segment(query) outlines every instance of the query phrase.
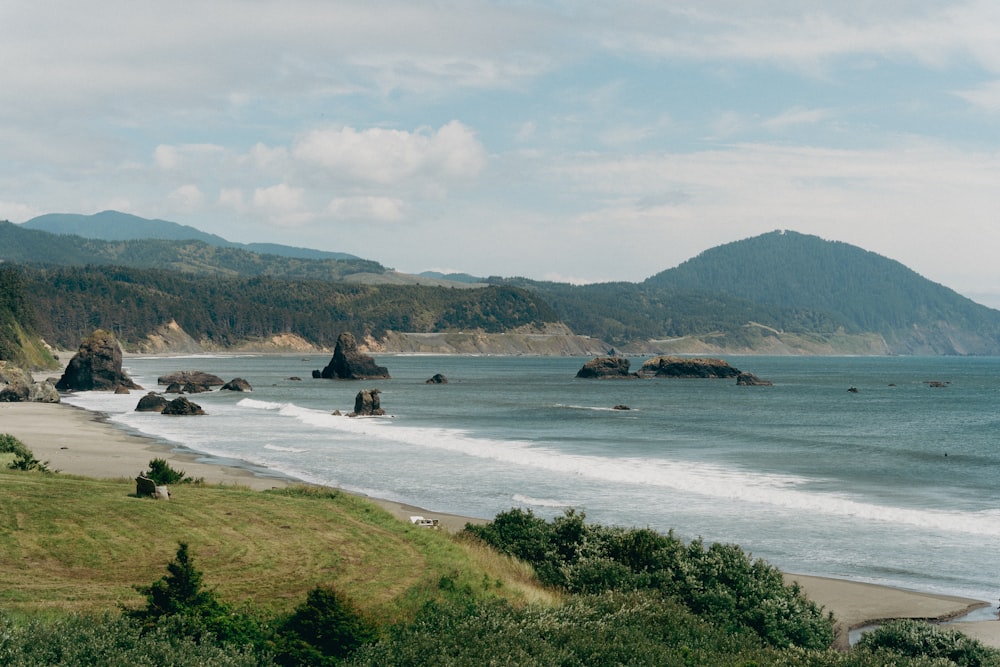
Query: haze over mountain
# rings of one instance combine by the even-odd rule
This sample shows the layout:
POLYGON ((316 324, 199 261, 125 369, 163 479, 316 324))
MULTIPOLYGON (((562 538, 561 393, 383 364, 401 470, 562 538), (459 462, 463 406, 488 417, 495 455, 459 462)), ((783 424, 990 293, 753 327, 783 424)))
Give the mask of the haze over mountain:
MULTIPOLYGON (((0 222, 0 259, 26 264, 68 267, 60 270, 25 268, 25 280, 42 305, 40 330, 64 343, 87 331, 62 331, 50 321, 68 321, 65 312, 91 299, 91 310, 106 310, 102 321, 125 328, 136 342, 186 312, 188 332, 200 340, 235 345, 242 339, 292 333, 322 347, 341 326, 386 347, 396 334, 440 334, 476 330, 499 334, 530 327, 556 332, 561 326, 595 341, 572 349, 611 348, 630 353, 691 352, 804 354, 1000 354, 1000 314, 924 278, 898 262, 850 245, 790 231, 779 231, 718 246, 640 283, 606 283, 581 286, 517 278, 458 276, 430 273, 420 277, 389 271, 375 261, 356 259, 312 259, 254 252, 209 235, 200 240, 131 239, 105 241, 45 232, 0 222), (219 276, 233 280, 226 290, 227 327, 219 329, 209 314, 220 310, 219 276), (332 289, 300 281, 320 281, 328 285, 368 283, 366 290, 344 287, 332 289), (115 300, 97 303, 97 295, 115 294, 115 300), (215 306, 191 302, 215 299, 215 306)), ((122 236, 153 229, 164 235, 198 236, 193 228, 108 212, 94 216, 55 216, 32 225, 77 230, 84 224, 91 235, 122 236)), ((82 330, 88 318, 82 311, 73 317, 82 330)))
POLYGON ((148 219, 122 212, 108 210, 91 215, 57 213, 41 215, 22 223, 23 227, 58 234, 65 234, 110 241, 149 239, 174 240, 178 241, 197 240, 213 246, 244 249, 252 252, 307 259, 361 259, 356 256, 346 253, 332 252, 267 243, 243 244, 229 241, 221 236, 204 232, 190 226, 159 219, 148 219))

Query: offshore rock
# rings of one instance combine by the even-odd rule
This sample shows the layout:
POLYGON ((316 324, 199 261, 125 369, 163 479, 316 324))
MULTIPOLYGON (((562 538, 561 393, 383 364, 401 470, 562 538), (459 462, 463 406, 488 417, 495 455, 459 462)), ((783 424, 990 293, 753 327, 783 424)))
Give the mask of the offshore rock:
POLYGON ((163 409, 162 414, 167 415, 179 415, 183 416, 190 415, 205 415, 204 410, 197 404, 190 401, 185 397, 181 396, 170 401, 163 409))
POLYGON ((641 377, 697 378, 734 378, 740 375, 741 371, 731 366, 722 359, 712 358, 694 358, 672 356, 660 356, 646 361, 638 372, 641 377))
POLYGON ((142 397, 137 404, 135 411, 140 412, 158 412, 162 413, 169 402, 165 397, 154 392, 149 392, 146 396, 142 397))
POLYGON ((220 389, 224 390, 242 392, 249 392, 253 391, 252 387, 249 382, 242 378, 236 378, 224 384, 220 389))
POLYGON ((629 360, 622 357, 613 356, 611 357, 598 357, 587 362, 584 365, 576 374, 577 378, 615 379, 634 378, 638 376, 629 372, 630 364, 629 360))
POLYGON ((183 385, 202 385, 206 387, 221 386, 226 383, 223 379, 215 375, 201 371, 194 370, 192 371, 178 371, 159 377, 157 381, 159 385, 169 385, 176 383, 183 385))
POLYGON ((353 335, 346 331, 338 337, 333 357, 328 365, 321 371, 313 371, 313 377, 319 377, 329 379, 390 379, 387 368, 377 365, 372 357, 359 351, 357 343, 353 335))
POLYGON ((736 379, 736 384, 740 386, 773 386, 772 382, 768 380, 764 380, 749 372, 741 372, 736 379))
POLYGON ((56 389, 60 391, 81 390, 113 391, 121 387, 128 389, 141 389, 127 375, 122 369, 122 349, 112 333, 105 330, 98 329, 85 339, 81 344, 78 352, 70 361, 60 380, 56 384, 56 389))
POLYGON ((348 414, 348 417, 367 416, 381 416, 386 413, 381 407, 379 398, 380 390, 374 389, 363 390, 356 394, 354 411, 348 414))
POLYGON ((433 376, 425 381, 425 384, 447 384, 448 382, 447 378, 441 373, 438 373, 433 376))

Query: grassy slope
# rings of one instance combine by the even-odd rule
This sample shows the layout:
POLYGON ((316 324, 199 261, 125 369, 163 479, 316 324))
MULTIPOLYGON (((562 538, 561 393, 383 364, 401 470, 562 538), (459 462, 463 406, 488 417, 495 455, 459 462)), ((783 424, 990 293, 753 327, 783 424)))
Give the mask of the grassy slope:
POLYGON ((353 598, 359 606, 383 621, 408 617, 428 599, 444 595, 443 588, 471 590, 475 594, 498 594, 517 600, 533 594, 528 574, 509 563, 490 559, 449 536, 404 524, 370 502, 344 493, 259 492, 241 488, 185 485, 173 487, 170 502, 136 498, 132 480, 111 481, 0 470, 0 607, 8 611, 70 611, 93 612, 140 604, 143 600, 133 588, 163 577, 180 541, 188 542, 195 564, 205 575, 205 581, 225 602, 252 602, 256 608, 285 612, 303 601, 311 587, 330 584, 353 598), (452 580, 457 586, 440 586, 443 578, 452 580))

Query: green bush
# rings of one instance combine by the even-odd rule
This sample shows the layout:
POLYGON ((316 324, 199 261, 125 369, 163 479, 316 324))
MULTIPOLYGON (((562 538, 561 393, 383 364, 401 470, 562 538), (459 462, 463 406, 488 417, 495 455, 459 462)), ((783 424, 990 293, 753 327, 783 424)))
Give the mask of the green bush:
POLYGON ((146 607, 130 612, 130 616, 148 629, 157 626, 170 629, 174 633, 199 639, 209 636, 222 643, 263 646, 266 639, 263 624, 249 614, 241 613, 220 601, 212 591, 204 589, 202 585, 202 573, 193 566, 186 543, 180 543, 175 559, 167 565, 168 574, 148 586, 136 586, 136 590, 146 596, 146 607))
POLYGON ((909 657, 943 658, 960 667, 994 667, 1000 664, 1000 650, 990 648, 954 629, 932 625, 925 622, 906 619, 887 623, 872 631, 865 633, 855 646, 855 650, 872 652, 882 650, 909 657))
POLYGON ((47 667, 53 665, 64 667, 158 667, 164 665, 175 667, 262 667, 273 664, 267 656, 248 649, 234 646, 221 646, 212 642, 198 641, 165 628, 156 627, 144 632, 137 623, 124 616, 91 617, 71 615, 48 621, 33 619, 14 621, 0 612, 0 664, 15 667, 47 667))
POLYGON ((178 471, 172 468, 165 459, 157 458, 149 461, 149 470, 143 473, 143 476, 153 480, 156 485, 169 485, 192 482, 192 477, 186 477, 184 471, 178 471))
POLYGON ((345 595, 332 589, 317 587, 310 591, 305 602, 297 608, 279 627, 276 634, 276 660, 279 664, 288 666, 305 665, 320 667, 337 664, 365 643, 373 642, 376 637, 376 626, 366 618, 345 595))
POLYGON ((780 571, 759 559, 753 560, 736 545, 713 544, 706 549, 699 539, 687 546, 671 532, 665 536, 648 529, 609 528, 585 523, 585 515, 571 510, 549 522, 517 508, 500 514, 489 524, 479 526, 469 525, 464 529, 497 549, 531 563, 542 583, 576 593, 656 589, 675 596, 695 613, 732 628, 750 628, 772 646, 820 649, 830 646, 834 638, 832 618, 804 596, 798 587, 785 587, 780 571))
POLYGON ((11 453, 17 456, 30 456, 31 452, 22 441, 10 434, 2 433, 0 436, 0 453, 11 453))

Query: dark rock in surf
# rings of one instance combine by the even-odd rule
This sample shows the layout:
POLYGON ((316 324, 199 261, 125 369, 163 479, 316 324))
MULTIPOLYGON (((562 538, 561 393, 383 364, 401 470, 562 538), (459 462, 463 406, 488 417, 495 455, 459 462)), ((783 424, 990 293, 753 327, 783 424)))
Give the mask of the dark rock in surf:
POLYGON ((167 415, 177 415, 181 416, 196 415, 206 415, 205 411, 197 404, 190 401, 186 398, 182 396, 170 401, 163 409, 162 414, 167 415))
POLYGON ((228 382, 221 387, 220 390, 243 392, 249 392, 253 391, 252 387, 249 382, 242 378, 235 378, 228 382))
POLYGON ((362 390, 356 395, 354 411, 348 414, 347 417, 368 416, 381 416, 386 413, 381 407, 379 398, 380 390, 374 389, 362 390))
POLYGON ((169 402, 165 397, 154 392, 149 392, 146 396, 142 397, 137 404, 135 411, 140 412, 162 412, 169 402))
POLYGON ((178 371, 159 377, 157 381, 159 385, 170 385, 174 383, 182 385, 190 384, 195 385, 200 385, 208 387, 221 386, 226 383, 223 379, 213 374, 196 370, 191 371, 178 371))
POLYGON ((433 376, 425 381, 425 384, 447 384, 448 382, 447 378, 442 374, 438 373, 433 376))

